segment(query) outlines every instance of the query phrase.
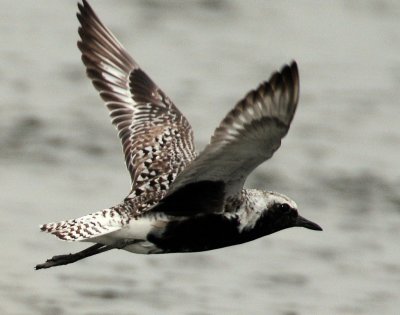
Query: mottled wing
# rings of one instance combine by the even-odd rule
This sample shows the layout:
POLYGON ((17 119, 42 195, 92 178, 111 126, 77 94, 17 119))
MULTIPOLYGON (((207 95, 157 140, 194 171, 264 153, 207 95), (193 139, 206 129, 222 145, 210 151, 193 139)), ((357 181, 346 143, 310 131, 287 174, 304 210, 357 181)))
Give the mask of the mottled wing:
POLYGON ((87 74, 100 94, 110 112, 112 122, 116 127, 122 143, 127 167, 130 173, 132 182, 132 189, 130 197, 136 197, 145 191, 155 193, 167 189, 180 171, 195 157, 191 126, 171 101, 143 71, 109 30, 102 23, 87 2, 83 0, 83 4, 78 4, 79 8, 78 18, 80 22, 79 34, 82 39, 77 43, 82 54, 82 58, 87 70, 87 74))
POLYGON ((268 81, 263 83, 255 90, 249 92, 228 114, 215 131, 210 143, 198 157, 176 178, 167 195, 154 210, 167 212, 178 215, 220 211, 227 198, 237 198, 248 175, 260 164, 271 157, 280 146, 281 140, 287 133, 298 103, 299 95, 299 77, 296 62, 290 64, 283 67, 280 72, 275 72, 268 81))

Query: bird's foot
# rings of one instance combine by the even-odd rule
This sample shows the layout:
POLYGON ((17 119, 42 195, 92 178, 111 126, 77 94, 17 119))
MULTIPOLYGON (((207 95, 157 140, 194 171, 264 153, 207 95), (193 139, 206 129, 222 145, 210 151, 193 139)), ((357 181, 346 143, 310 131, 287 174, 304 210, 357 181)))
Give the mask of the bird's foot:
POLYGON ((113 248, 113 247, 101 244, 96 244, 88 248, 79 252, 73 254, 59 255, 54 256, 51 258, 46 260, 46 262, 35 266, 35 270, 44 269, 56 266, 65 265, 75 262, 84 258, 98 254, 104 252, 113 248))
POLYGON ((68 254, 64 255, 56 255, 49 259, 47 259, 45 263, 39 264, 35 266, 35 270, 43 269, 61 265, 64 265, 72 263, 78 260, 77 254, 68 254))

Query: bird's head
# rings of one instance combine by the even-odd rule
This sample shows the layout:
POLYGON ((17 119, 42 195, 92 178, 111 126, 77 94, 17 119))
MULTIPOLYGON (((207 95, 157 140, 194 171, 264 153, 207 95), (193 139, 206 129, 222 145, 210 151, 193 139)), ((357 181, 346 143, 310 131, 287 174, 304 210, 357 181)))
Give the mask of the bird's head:
POLYGON ((272 192, 263 192, 263 194, 258 196, 257 201, 254 206, 259 208, 256 211, 259 215, 254 224, 254 229, 259 231, 266 235, 291 227, 302 227, 313 230, 322 231, 322 228, 317 224, 299 215, 297 208, 297 204, 291 199, 284 195, 272 192))

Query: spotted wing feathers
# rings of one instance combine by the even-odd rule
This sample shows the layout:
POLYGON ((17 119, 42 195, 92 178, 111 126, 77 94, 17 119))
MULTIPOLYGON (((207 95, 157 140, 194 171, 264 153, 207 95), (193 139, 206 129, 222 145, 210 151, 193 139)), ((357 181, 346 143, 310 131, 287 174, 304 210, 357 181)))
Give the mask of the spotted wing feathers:
POLYGON ((145 192, 166 190, 176 175, 195 157, 191 126, 172 102, 142 70, 109 30, 104 26, 88 3, 83 0, 83 4, 79 4, 78 18, 81 25, 79 29, 80 40, 78 46, 82 53, 82 60, 86 67, 87 74, 100 94, 110 112, 112 122, 116 127, 123 146, 126 164, 131 176, 132 186, 130 197, 135 197, 145 192))

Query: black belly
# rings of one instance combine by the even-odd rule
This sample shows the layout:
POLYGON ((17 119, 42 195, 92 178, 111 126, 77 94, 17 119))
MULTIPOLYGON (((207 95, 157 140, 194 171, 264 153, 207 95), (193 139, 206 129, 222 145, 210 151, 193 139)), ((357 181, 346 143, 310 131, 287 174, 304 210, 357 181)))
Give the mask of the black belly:
POLYGON ((194 216, 194 217, 179 221, 172 221, 168 223, 162 234, 148 234, 148 240, 153 243, 159 248, 168 253, 175 252, 194 252, 210 250, 242 243, 255 238, 253 238, 238 232, 239 222, 235 219, 228 219, 224 216, 215 214, 208 215, 194 216))

